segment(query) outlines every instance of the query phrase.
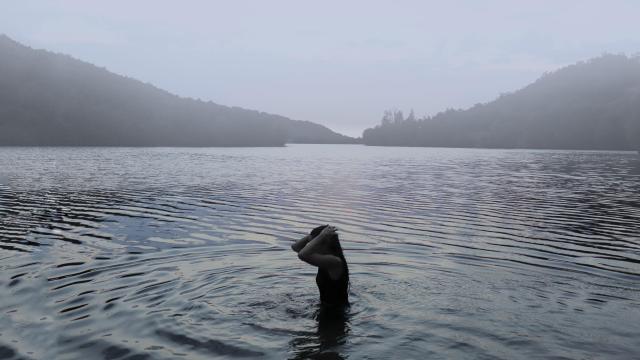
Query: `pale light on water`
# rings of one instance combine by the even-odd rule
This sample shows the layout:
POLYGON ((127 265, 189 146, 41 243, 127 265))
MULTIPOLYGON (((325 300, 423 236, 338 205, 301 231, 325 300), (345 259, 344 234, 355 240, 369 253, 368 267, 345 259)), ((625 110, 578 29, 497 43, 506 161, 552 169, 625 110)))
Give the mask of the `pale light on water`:
POLYGON ((284 148, 197 149, 145 148, 0 148, 0 359, 24 357, 38 359, 93 358, 115 359, 244 357, 249 358, 467 358, 471 359, 594 358, 630 359, 640 353, 640 160, 636 153, 506 150, 391 148, 319 145, 290 145, 284 148), (291 242, 322 222, 337 225, 350 267, 352 308, 341 321, 317 319, 318 298, 313 269, 301 263, 289 248, 291 242))

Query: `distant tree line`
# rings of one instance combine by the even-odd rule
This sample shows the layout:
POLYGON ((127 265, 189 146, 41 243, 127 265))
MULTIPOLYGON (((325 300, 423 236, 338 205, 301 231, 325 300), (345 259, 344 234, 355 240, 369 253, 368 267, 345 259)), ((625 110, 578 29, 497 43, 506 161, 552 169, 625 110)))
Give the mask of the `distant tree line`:
POLYGON ((400 110, 385 110, 380 125, 363 131, 363 142, 368 145, 401 146, 515 148, 640 150, 640 56, 604 55, 597 58, 566 67, 555 72, 545 74, 535 82, 516 92, 502 95, 497 99, 487 104, 478 104, 467 110, 449 109, 438 114, 417 119, 412 111, 406 119, 400 110))

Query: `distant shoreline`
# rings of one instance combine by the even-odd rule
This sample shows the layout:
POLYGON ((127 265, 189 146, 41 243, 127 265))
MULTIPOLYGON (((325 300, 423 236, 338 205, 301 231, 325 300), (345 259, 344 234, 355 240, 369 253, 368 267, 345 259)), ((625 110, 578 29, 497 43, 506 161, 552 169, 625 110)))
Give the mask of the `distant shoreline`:
POLYGON ((639 153, 639 150, 619 149, 598 149, 576 148, 512 148, 490 147, 465 147, 429 146, 385 145, 369 145, 357 143, 287 143, 280 146, 272 145, 256 146, 252 145, 244 146, 178 146, 156 145, 152 146, 144 145, 4 145, 0 144, 0 149, 5 148, 110 148, 114 149, 141 148, 173 148, 178 149, 183 148, 202 149, 209 148, 213 149, 256 148, 285 148, 289 145, 328 145, 351 146, 359 146, 371 148, 399 148, 442 149, 479 150, 498 150, 521 151, 558 151, 563 152, 568 151, 591 152, 606 152, 629 153, 639 153))

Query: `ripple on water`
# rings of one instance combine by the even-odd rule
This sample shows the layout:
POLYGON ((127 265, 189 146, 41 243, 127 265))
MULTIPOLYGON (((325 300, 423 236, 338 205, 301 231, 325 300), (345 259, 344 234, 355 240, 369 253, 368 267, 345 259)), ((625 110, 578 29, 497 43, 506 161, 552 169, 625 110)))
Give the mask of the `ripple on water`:
POLYGON ((0 358, 93 358, 116 359, 241 357, 284 358, 527 358, 628 358, 640 351, 636 340, 640 334, 640 242, 640 188, 635 161, 630 153, 511 151, 475 151, 455 149, 386 149, 355 147, 292 146, 282 149, 0 149, 0 170, 8 182, 0 185, 0 281, 4 293, 0 301, 0 358), (289 242, 318 224, 330 222, 339 226, 351 271, 351 309, 337 317, 319 312, 313 269, 303 265, 288 248, 289 242))

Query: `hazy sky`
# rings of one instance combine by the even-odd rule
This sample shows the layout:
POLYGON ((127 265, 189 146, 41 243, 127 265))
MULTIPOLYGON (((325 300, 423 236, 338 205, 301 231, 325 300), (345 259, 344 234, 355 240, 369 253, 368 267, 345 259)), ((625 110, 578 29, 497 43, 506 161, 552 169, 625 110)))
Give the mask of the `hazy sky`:
POLYGON ((279 114, 292 118, 317 122, 348 135, 360 135, 363 129, 377 124, 385 108, 414 109, 417 115, 433 114, 448 108, 462 108, 491 100, 501 93, 515 90, 534 80, 544 72, 607 52, 633 54, 640 53, 640 1, 539 0, 395 1, 282 1, 278 0, 244 1, 153 1, 22 0, 3 2, 0 12, 0 32, 30 46, 66 53, 118 73, 145 81, 180 95, 279 114))

